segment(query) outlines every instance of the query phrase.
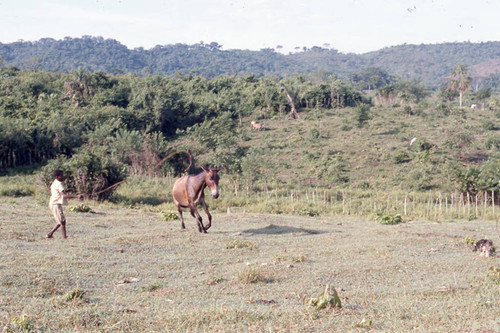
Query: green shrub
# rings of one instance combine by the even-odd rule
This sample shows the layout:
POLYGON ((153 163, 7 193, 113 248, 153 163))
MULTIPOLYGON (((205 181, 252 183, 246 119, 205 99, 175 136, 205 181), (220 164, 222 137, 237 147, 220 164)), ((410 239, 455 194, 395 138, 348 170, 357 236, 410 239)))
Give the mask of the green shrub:
POLYGON ((297 212, 298 215, 303 216, 308 216, 312 217, 319 216, 319 212, 318 211, 311 208, 310 208, 302 207, 304 208, 300 208, 297 212))
POLYGON ((500 150, 500 136, 498 135, 494 136, 489 136, 485 144, 486 149, 500 150))
POLYGON ((22 316, 12 318, 9 323, 5 328, 6 333, 7 332, 29 332, 33 330, 34 326, 31 320, 24 314, 20 315, 22 316))
POLYGON ((469 236, 466 236, 464 239, 464 241, 467 245, 471 247, 475 247, 476 244, 478 240, 473 238, 469 236))
POLYGON ((394 155, 392 160, 394 164, 400 164, 409 162, 411 159, 408 152, 403 150, 398 150, 395 155, 394 155))
POLYGON ((429 151, 435 146, 431 143, 430 143, 424 139, 419 138, 419 139, 416 140, 415 145, 420 152, 429 151))
POLYGON ((231 241, 226 244, 226 249, 231 249, 248 248, 252 249, 256 248, 256 246, 253 242, 245 240, 240 240, 236 239, 232 241, 231 241))
POLYGON ((180 220, 180 217, 178 212, 169 210, 170 211, 161 211, 160 213, 164 221, 180 220))
POLYGON ((94 213, 94 212, 90 207, 85 204, 82 203, 75 206, 71 206, 69 209, 70 211, 80 213, 94 213))
POLYGON ((84 291, 78 288, 75 288, 67 293, 63 296, 63 300, 67 302, 78 300, 82 299, 85 293, 84 291))
POLYGON ((115 161, 108 155, 100 155, 91 151, 83 151, 74 155, 70 158, 63 156, 49 161, 47 165, 43 167, 40 176, 42 182, 47 189, 53 180, 52 172, 56 169, 62 170, 66 176, 65 184, 67 188, 75 189, 77 193, 81 193, 99 199, 105 199, 109 197, 116 188, 113 188, 100 194, 99 192, 125 179, 127 174, 126 166, 115 161))
POLYGON ((141 289, 146 292, 152 292, 154 291, 162 288, 162 284, 158 283, 160 282, 155 282, 153 283, 152 283, 142 287, 141 289))
POLYGON ((496 128, 495 123, 488 119, 485 119, 481 121, 481 125, 484 130, 488 131, 492 131, 496 130, 496 128))
POLYGON ((478 177, 473 179, 477 181, 476 186, 481 190, 494 191, 500 191, 500 157, 494 156, 482 165, 477 176, 478 177))
POLYGON ((401 214, 390 214, 378 213, 376 216, 376 221, 381 224, 389 225, 393 225, 398 224, 403 222, 403 220, 401 214))
POLYGON ((420 166, 412 169, 406 174, 407 180, 407 184, 409 188, 414 190, 421 191, 429 190, 433 187, 432 182, 431 173, 432 175, 432 170, 425 166, 420 166))
POLYGON ((370 113, 370 106, 366 104, 361 104, 363 105, 360 105, 354 109, 354 117, 357 124, 357 127, 360 128, 364 127, 369 120, 372 119, 372 115, 370 113))
POLYGON ((493 266, 488 269, 487 276, 494 282, 500 284, 500 267, 493 267, 493 266))
POLYGON ((308 138, 311 140, 315 140, 319 138, 320 137, 320 133, 318 129, 319 128, 314 127, 309 130, 308 138))
POLYGON ((362 190, 368 190, 372 188, 371 184, 367 181, 362 181, 362 183, 361 181, 357 187, 362 190))
POLYGON ((327 285, 324 291, 316 297, 312 297, 306 300, 306 304, 308 307, 312 307, 318 310, 323 309, 327 307, 336 308, 341 308, 342 306, 341 301, 335 288, 331 288, 327 285))

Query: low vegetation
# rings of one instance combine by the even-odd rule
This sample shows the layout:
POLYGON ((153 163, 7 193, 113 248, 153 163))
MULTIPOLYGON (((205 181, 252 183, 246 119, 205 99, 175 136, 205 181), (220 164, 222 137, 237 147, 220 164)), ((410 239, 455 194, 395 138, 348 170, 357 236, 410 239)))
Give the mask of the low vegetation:
POLYGON ((186 230, 181 230, 179 223, 165 223, 156 210, 125 208, 104 202, 86 201, 96 214, 84 214, 66 211, 69 239, 63 240, 57 232, 51 240, 43 236, 54 225, 46 204, 38 204, 34 197, 0 199, 1 224, 0 237, 0 327, 7 332, 72 331, 98 332, 105 331, 143 331, 292 332, 349 331, 414 331, 436 332, 479 331, 499 331, 500 293, 498 281, 498 257, 481 257, 464 242, 465 238, 479 239, 486 235, 495 240, 495 222, 480 220, 441 221, 426 219, 389 226, 381 225, 372 219, 348 216, 327 216, 311 217, 230 212, 214 214, 214 222, 207 235, 199 235, 194 218, 186 218, 186 230), (252 243, 256 246, 227 249, 227 244, 235 241, 252 243))

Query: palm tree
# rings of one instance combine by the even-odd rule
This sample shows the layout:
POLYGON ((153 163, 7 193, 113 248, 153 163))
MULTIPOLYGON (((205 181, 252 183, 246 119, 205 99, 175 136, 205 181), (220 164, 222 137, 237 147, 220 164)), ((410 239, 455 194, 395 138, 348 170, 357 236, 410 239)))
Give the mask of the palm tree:
POLYGON ((472 78, 469 75, 469 69, 466 65, 462 64, 458 64, 458 65, 454 67, 453 72, 451 76, 451 83, 450 90, 457 90, 459 93, 460 108, 462 108, 462 99, 463 93, 467 91, 470 86, 472 78))

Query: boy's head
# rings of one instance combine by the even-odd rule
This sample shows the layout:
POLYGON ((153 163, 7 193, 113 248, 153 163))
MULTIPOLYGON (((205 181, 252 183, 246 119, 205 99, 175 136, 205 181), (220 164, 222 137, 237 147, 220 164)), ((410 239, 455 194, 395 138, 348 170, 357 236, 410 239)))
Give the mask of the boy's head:
POLYGON ((53 171, 53 176, 54 178, 59 180, 60 181, 64 180, 64 174, 62 170, 57 169, 53 171))

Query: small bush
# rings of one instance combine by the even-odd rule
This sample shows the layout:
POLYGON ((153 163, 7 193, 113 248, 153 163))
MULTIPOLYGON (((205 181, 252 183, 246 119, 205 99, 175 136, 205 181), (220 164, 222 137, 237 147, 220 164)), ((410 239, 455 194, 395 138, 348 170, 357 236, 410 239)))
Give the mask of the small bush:
POLYGON ((302 263, 306 261, 307 257, 304 255, 292 255, 291 260, 292 262, 297 263, 302 263))
POLYGON ((24 314, 18 317, 13 317, 10 322, 5 328, 6 333, 7 332, 29 332, 33 330, 34 326, 30 319, 24 314))
POLYGON ((314 127, 309 130, 308 137, 311 140, 315 140, 319 138, 320 137, 320 133, 319 130, 315 127, 314 127))
POLYGON ((72 206, 68 209, 72 212, 83 213, 94 213, 94 212, 90 207, 85 204, 81 203, 81 204, 74 206, 72 206))
POLYGON ((475 247, 476 244, 478 240, 473 238, 469 236, 466 236, 464 239, 464 241, 467 245, 471 247, 475 247))
POLYGON ((303 216, 308 216, 312 217, 319 216, 319 212, 311 208, 304 208, 306 207, 299 209, 297 212, 298 215, 303 216))
POLYGON ((362 190, 368 190, 372 188, 371 184, 367 181, 362 181, 362 183, 361 181, 357 187, 362 190))
POLYGON ((161 211, 160 214, 163 220, 166 221, 179 220, 180 218, 179 213, 174 211, 161 211))
POLYGON ((305 301, 308 307, 312 307, 318 310, 323 309, 327 307, 336 308, 334 307, 341 308, 342 306, 341 301, 336 290, 334 288, 330 288, 328 284, 322 293, 316 297, 312 297, 305 301))
POLYGON ((491 149, 496 150, 500 149, 500 136, 498 135, 496 136, 490 136, 487 140, 485 144, 486 149, 491 149))
POLYGON ((225 281, 225 279, 219 276, 215 276, 211 275, 208 281, 208 285, 212 285, 219 284, 225 281))
POLYGON ((488 119, 484 119, 486 120, 482 120, 481 123, 482 128, 487 131, 492 131, 496 130, 496 128, 495 123, 488 119))
POLYGON ((410 156, 407 151, 402 150, 398 150, 400 151, 397 151, 392 160, 394 164, 400 164, 409 162, 411 160, 410 156))
POLYGON ((256 247, 256 246, 253 242, 245 240, 240 240, 236 239, 232 241, 231 241, 226 244, 226 249, 233 249, 246 248, 255 249, 256 247))
POLYGON ((498 283, 500 284, 500 267, 493 267, 493 266, 488 269, 487 275, 493 282, 498 283))
POLYGON ((160 283, 156 282, 155 282, 142 287, 142 290, 146 292, 152 292, 154 291, 162 288, 162 285, 160 283))
POLYGON ((403 222, 403 220, 401 214, 390 214, 379 213, 376 217, 376 221, 381 224, 389 225, 393 225, 398 224, 403 222))
POLYGON ((75 288, 75 289, 67 293, 63 296, 63 300, 67 302, 78 300, 81 300, 83 297, 85 293, 84 291, 78 288, 75 288))
POLYGON ((250 265, 246 267, 245 268, 245 269, 238 274, 238 281, 242 283, 247 284, 263 282, 269 280, 265 278, 263 269, 261 267, 254 265, 250 265))
POLYGON ((52 172, 56 169, 62 170, 66 176, 65 184, 67 188, 76 189, 76 192, 86 194, 91 196, 95 196, 99 199, 107 199, 117 187, 115 187, 103 192, 102 191, 110 186, 118 183, 126 178, 127 174, 127 169, 125 165, 117 162, 107 155, 83 150, 69 158, 62 156, 56 159, 50 160, 47 165, 43 167, 39 177, 46 189, 48 189, 53 180, 52 172))

